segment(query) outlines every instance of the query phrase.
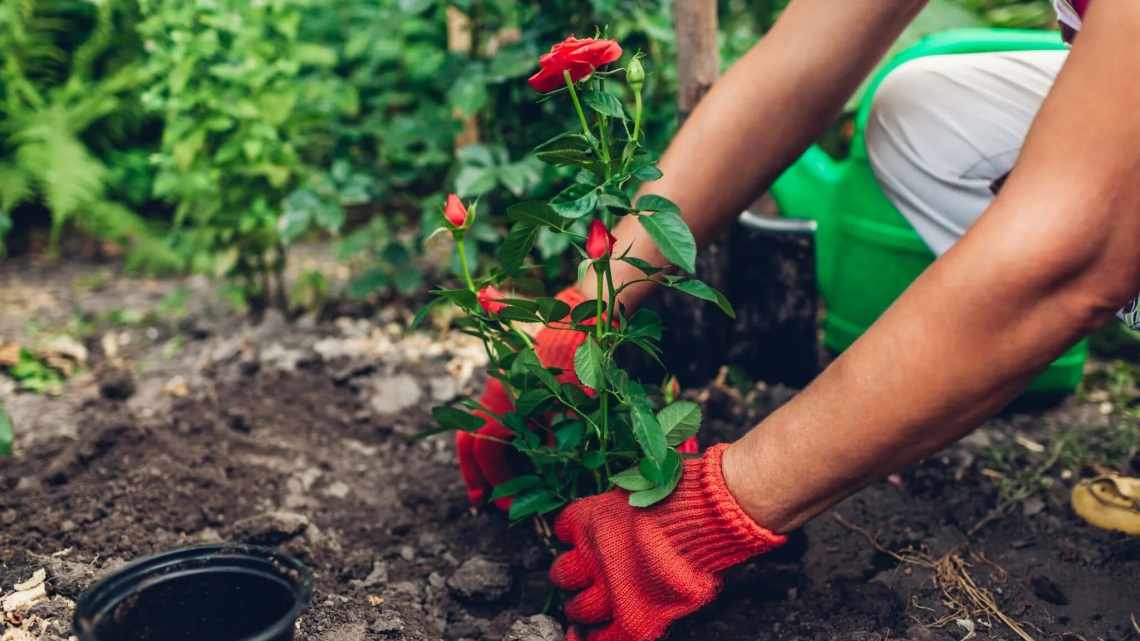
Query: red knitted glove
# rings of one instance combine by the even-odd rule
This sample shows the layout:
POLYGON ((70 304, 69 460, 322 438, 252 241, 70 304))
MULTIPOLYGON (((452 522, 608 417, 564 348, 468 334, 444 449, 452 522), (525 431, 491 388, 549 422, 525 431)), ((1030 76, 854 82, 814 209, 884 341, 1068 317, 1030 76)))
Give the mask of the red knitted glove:
MULTIPOLYGON (((455 434, 461 474, 467 486, 469 502, 476 505, 482 504, 490 494, 492 488, 525 472, 524 461, 517 460, 511 445, 499 441, 511 441, 515 434, 486 413, 476 412, 486 420, 484 426, 472 433, 459 431, 455 434)), ((563 370, 557 380, 579 385, 574 369, 573 360, 576 351, 587 337, 583 332, 566 329, 553 329, 548 327, 541 330, 535 338, 536 353, 542 365, 563 370)), ((490 379, 479 403, 490 412, 500 415, 512 411, 513 407, 509 396, 498 379, 490 379)), ((572 286, 559 293, 556 298, 573 308, 586 300, 577 288, 572 286)), ((495 500, 496 506, 505 511, 509 509, 513 497, 505 497, 495 500)))
POLYGON ((575 548, 557 557, 550 571, 551 582, 567 591, 582 591, 565 603, 565 614, 571 622, 588 628, 572 626, 566 641, 652 641, 662 636, 671 623, 711 602, 721 587, 724 570, 782 545, 787 538, 760 527, 742 510, 728 490, 720 467, 726 444, 710 448, 702 458, 686 461, 682 479, 672 495, 648 509, 629 506, 628 493, 620 489, 577 501, 565 509, 556 522, 556 535, 575 548))

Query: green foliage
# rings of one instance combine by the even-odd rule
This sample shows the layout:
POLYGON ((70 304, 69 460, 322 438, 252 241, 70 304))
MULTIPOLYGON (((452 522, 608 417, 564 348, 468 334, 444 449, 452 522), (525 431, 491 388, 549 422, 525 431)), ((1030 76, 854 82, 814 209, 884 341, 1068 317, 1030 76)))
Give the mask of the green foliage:
POLYGON ((0 456, 10 456, 12 451, 13 431, 11 421, 6 411, 2 402, 0 402, 0 456))
MULTIPOLYGON (((535 472, 495 488, 494 497, 515 496, 509 516, 516 520, 552 510, 581 495, 602 492, 613 485, 629 490, 629 504, 644 508, 666 498, 676 486, 683 470, 677 447, 700 429, 701 411, 695 403, 675 399, 675 390, 654 394, 617 365, 614 354, 626 344, 656 357, 660 353, 661 321, 652 311, 643 309, 628 317, 617 298, 627 286, 650 280, 720 304, 729 315, 733 310, 720 292, 682 272, 692 272, 697 247, 677 205, 659 195, 643 195, 635 205, 630 199, 644 181, 660 177, 655 155, 645 147, 641 135, 644 116, 639 83, 632 83, 634 101, 629 108, 619 97, 627 87, 617 82, 615 69, 567 86, 563 92, 579 117, 566 121, 579 129, 561 133, 540 144, 535 155, 540 161, 574 170, 572 182, 547 200, 530 200, 510 206, 505 212, 512 226, 488 275, 475 280, 464 266, 465 289, 436 289, 437 300, 454 304, 467 314, 457 323, 461 331, 479 337, 487 352, 490 372, 512 396, 514 411, 496 417, 514 433, 513 447, 529 460, 535 472), (570 254, 581 259, 581 270, 592 269, 597 279, 595 299, 572 308, 558 299, 541 297, 531 300, 505 297, 496 287, 531 277, 536 265, 527 262, 542 231, 564 240, 570 254), (541 365, 529 336, 521 332, 513 323, 539 323, 550 329, 581 331, 586 338, 573 356, 573 371, 586 389, 560 382, 557 371, 541 365), (658 269, 609 245, 606 227, 627 216, 637 217, 673 266, 658 269), (614 287, 612 261, 623 261, 641 270, 645 277, 614 287), (589 238, 576 231, 583 219, 592 219, 589 238), (541 436, 548 424, 553 440, 541 436)), ((475 430, 484 422, 469 411, 480 406, 466 399, 459 406, 440 406, 433 412, 442 429, 475 430)), ((461 249, 470 228, 444 223, 461 249)))
POLYGON ((301 24, 311 3, 307 0, 271 0, 255 3, 236 0, 192 4, 178 0, 142 0, 144 20, 139 27, 148 51, 147 68, 154 80, 142 98, 145 106, 165 123, 160 148, 155 155, 155 195, 175 205, 174 243, 198 270, 212 270, 239 283, 244 300, 256 307, 271 303, 286 307, 283 283, 287 245, 311 227, 337 232, 345 218, 335 185, 320 174, 308 152, 318 144, 330 122, 357 109, 357 94, 326 71, 338 64, 337 51, 301 38, 301 24))
POLYGON ((21 349, 19 353, 19 361, 8 367, 7 374, 17 382, 19 389, 29 392, 54 395, 60 392, 65 379, 62 373, 50 365, 43 359, 26 349, 21 349))
POLYGON ((4 236, 11 227, 11 215, 18 206, 44 206, 51 214, 51 251, 57 251, 61 230, 71 222, 99 236, 129 243, 135 251, 134 258, 158 267, 171 267, 173 257, 132 210, 112 196, 116 177, 100 155, 113 146, 121 143, 139 115, 137 92, 149 79, 130 54, 135 44, 130 37, 135 17, 130 3, 110 1, 96 3, 61 0, 0 0, 0 254, 4 236))

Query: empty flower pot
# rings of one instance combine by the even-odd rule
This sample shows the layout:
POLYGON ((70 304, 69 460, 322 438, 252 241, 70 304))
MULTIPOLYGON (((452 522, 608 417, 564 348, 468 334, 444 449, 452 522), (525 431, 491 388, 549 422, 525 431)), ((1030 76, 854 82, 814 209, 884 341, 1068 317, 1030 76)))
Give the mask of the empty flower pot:
POLYGON ((312 580, 310 572, 295 559, 270 549, 252 546, 220 544, 188 547, 142 559, 115 571, 92 586, 80 597, 75 610, 74 627, 80 641, 292 641, 295 620, 307 605, 311 594, 312 580))

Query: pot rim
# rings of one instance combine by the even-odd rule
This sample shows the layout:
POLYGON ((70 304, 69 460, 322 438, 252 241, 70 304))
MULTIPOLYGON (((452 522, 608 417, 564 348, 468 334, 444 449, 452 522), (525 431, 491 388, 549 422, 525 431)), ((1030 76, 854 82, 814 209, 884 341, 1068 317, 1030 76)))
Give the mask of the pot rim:
POLYGON ((72 622, 73 631, 81 641, 97 641, 94 635, 94 626, 99 619, 128 597, 158 582, 160 578, 174 572, 192 570, 196 573, 225 568, 247 572, 276 580, 292 592, 293 603, 289 610, 260 632, 245 638, 240 641, 272 641, 294 625, 301 612, 307 608, 312 595, 313 579, 311 570, 295 558, 269 547, 235 543, 221 543, 186 546, 137 559, 107 574, 89 586, 77 600, 72 622))

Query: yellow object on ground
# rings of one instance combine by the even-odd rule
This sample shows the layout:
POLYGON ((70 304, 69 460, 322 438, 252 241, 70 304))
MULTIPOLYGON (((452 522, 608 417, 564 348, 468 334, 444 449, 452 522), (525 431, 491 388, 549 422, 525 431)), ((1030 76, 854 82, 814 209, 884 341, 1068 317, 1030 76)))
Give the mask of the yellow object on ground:
POLYGON ((1140 537, 1140 479, 1110 474, 1080 482, 1072 491, 1071 502, 1076 513, 1093 526, 1103 529, 1117 531, 1140 537))

